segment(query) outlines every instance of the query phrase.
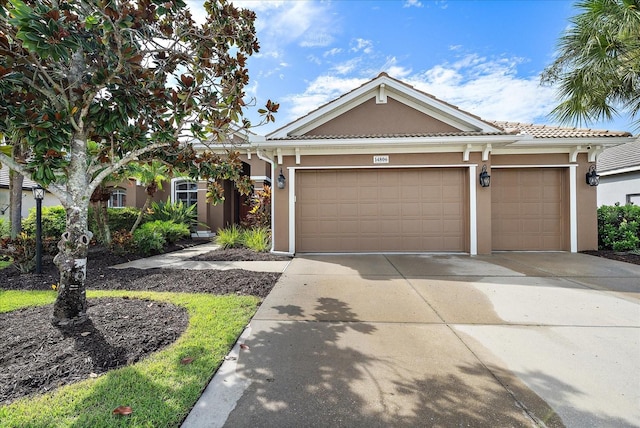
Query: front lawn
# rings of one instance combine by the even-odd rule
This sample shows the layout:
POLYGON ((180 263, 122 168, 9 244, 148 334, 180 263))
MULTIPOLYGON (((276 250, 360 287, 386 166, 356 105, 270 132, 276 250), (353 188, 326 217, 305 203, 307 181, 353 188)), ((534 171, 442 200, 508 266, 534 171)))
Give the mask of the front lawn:
MULTIPOLYGON (((145 299, 168 302, 183 307, 188 311, 189 319, 187 330, 175 343, 135 364, 108 372, 102 375, 59 388, 50 393, 22 398, 8 405, 0 406, 0 427, 63 427, 67 426, 90 427, 176 427, 182 422, 256 310, 259 301, 259 297, 230 295, 221 296, 198 293, 176 293, 133 291, 100 291, 88 291, 88 298, 128 296, 133 299, 145 299), (120 406, 131 407, 132 414, 124 416, 111 413, 120 406)), ((0 291, 0 312, 12 311, 22 307, 51 304, 57 295, 52 291, 9 291, 0 291)))

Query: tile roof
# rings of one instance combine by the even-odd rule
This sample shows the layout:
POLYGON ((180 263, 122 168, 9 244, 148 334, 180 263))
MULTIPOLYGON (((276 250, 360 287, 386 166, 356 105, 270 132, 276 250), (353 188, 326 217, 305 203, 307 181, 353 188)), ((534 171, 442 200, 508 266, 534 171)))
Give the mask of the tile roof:
POLYGON ((583 128, 568 127, 564 127, 545 125, 540 125, 516 122, 498 121, 490 121, 490 123, 503 129, 508 133, 517 134, 524 134, 529 135, 535 138, 575 138, 598 137, 629 137, 633 135, 630 132, 622 131, 596 130, 583 128))
POLYGON ((634 167, 640 167, 640 140, 636 140, 631 142, 606 149, 602 153, 598 158, 597 163, 597 168, 599 172, 609 171, 634 167))
POLYGON ((458 132, 426 133, 394 134, 370 134, 348 135, 307 135, 291 136, 275 138, 269 138, 268 141, 304 140, 327 140, 350 139, 366 139, 389 138, 418 138, 462 136, 476 136, 499 135, 508 135, 504 132, 490 132, 462 131, 458 132))

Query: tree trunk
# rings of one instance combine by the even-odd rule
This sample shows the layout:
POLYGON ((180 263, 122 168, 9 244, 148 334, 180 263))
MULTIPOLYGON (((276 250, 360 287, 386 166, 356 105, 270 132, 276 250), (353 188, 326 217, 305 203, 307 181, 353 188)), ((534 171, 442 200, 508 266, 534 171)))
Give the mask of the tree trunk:
POLYGON ((10 202, 9 200, 10 208, 10 212, 11 238, 15 239, 22 229, 21 226, 22 217, 21 213, 22 209, 22 190, 24 177, 16 171, 10 170, 9 177, 10 175, 10 202))
POLYGON ((153 197, 152 195, 147 195, 147 197, 143 206, 135 222, 130 231, 131 234, 133 234, 139 225, 143 217, 152 201, 153 197))
POLYGON ((92 234, 87 229, 87 216, 88 206, 82 207, 67 207, 67 228, 58 244, 58 253, 53 260, 60 272, 60 281, 58 285, 58 294, 54 307, 52 323, 57 326, 76 325, 87 321, 86 286, 85 287, 88 247, 92 234))

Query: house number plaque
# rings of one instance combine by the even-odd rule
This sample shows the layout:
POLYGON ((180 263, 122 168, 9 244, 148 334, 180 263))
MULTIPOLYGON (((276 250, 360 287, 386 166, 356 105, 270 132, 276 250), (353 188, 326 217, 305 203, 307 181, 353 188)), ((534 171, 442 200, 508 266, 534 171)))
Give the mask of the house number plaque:
POLYGON ((389 162, 389 156, 387 155, 374 155, 373 158, 373 163, 376 164, 388 164, 389 162))

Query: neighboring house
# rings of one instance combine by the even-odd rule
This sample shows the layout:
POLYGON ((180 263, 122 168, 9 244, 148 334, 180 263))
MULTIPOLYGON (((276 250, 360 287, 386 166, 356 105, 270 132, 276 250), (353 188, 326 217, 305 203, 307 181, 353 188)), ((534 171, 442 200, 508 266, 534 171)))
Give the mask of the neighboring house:
POLYGON ((263 137, 252 136, 244 152, 272 162, 272 178, 282 173, 287 188, 273 190, 273 250, 281 252, 461 252, 475 255, 504 250, 579 251, 597 249, 596 189, 586 184, 585 175, 603 149, 636 140, 629 133, 487 121, 383 74, 333 101, 263 137), (479 175, 485 165, 491 177, 490 187, 480 187, 479 175))
MULTIPOLYGON (((4 217, 8 220, 10 212, 9 209, 10 194, 9 189, 9 168, 3 166, 0 170, 0 216, 4 217)), ((23 179, 22 194, 22 205, 21 214, 23 218, 27 217, 30 209, 35 208, 36 204, 35 200, 33 196, 32 188, 36 186, 36 183, 26 178, 23 179)), ((42 202, 43 206, 51 206, 60 205, 59 199, 47 192, 42 202)))
POLYGON ((606 149, 598 158, 597 165, 598 174, 600 175, 600 183, 598 187, 598 206, 619 204, 623 205, 629 203, 640 205, 640 141, 636 140, 625 144, 606 149))

